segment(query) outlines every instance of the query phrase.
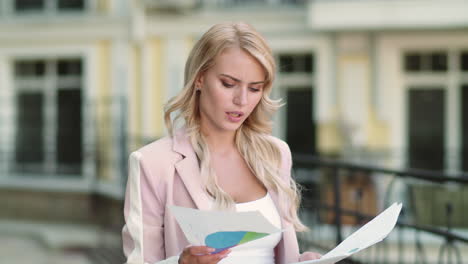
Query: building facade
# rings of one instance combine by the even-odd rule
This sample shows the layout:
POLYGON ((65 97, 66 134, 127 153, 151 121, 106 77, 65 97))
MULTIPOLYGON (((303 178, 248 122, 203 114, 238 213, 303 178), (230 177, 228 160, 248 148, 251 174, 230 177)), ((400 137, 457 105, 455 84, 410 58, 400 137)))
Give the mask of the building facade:
POLYGON ((182 0, 173 1, 151 0, 38 0, 34 1, 4 0, 0 5, 0 191, 2 207, 1 217, 46 220, 52 219, 83 222, 96 222, 96 211, 111 205, 115 216, 120 213, 126 178, 126 160, 131 151, 166 134, 163 119, 163 104, 182 88, 184 64, 192 45, 211 25, 223 21, 244 21, 252 24, 268 39, 278 63, 278 75, 273 94, 274 98, 283 98, 286 105, 276 114, 273 134, 288 141, 293 152, 331 156, 401 168, 421 168, 451 172, 468 171, 468 12, 468 2, 462 0, 328 1, 282 0, 214 0, 210 1, 182 0))

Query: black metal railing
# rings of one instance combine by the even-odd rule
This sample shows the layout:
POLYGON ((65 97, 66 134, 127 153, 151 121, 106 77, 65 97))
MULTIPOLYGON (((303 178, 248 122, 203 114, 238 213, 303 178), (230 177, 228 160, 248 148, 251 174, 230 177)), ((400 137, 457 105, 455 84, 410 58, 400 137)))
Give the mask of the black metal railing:
POLYGON ((303 186, 303 207, 300 215, 312 231, 300 236, 302 249, 317 248, 327 251, 342 241, 345 236, 345 229, 351 232, 367 222, 380 211, 396 201, 402 201, 404 205, 397 225, 391 237, 352 258, 344 260, 341 263, 462 263, 463 253, 468 251, 468 218, 464 212, 468 209, 468 174, 450 175, 440 172, 413 169, 405 170, 397 170, 374 166, 358 164, 298 154, 293 156, 294 167, 293 172, 298 182, 303 186), (321 232, 326 229, 330 232, 321 232))
POLYGON ((243 7, 247 6, 252 7, 258 6, 256 7, 282 7, 289 6, 293 7, 295 6, 300 7, 306 5, 308 1, 306 0, 224 0, 208 1, 200 0, 199 4, 210 7, 228 8, 237 7, 243 7))

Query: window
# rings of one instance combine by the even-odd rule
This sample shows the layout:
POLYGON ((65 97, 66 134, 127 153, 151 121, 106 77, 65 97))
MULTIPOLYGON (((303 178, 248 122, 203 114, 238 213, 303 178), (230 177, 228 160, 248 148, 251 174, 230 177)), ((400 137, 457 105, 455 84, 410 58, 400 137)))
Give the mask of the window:
POLYGON ((15 164, 14 168, 16 172, 37 175, 59 174, 64 175, 81 175, 82 155, 82 83, 82 61, 78 57, 54 60, 19 60, 15 62, 14 67, 16 99, 16 110, 17 114, 16 121, 15 156, 15 164))
POLYGON ((303 52, 301 53, 283 53, 278 55, 279 83, 284 91, 284 96, 286 100, 286 106, 282 121, 284 125, 280 125, 283 129, 284 137, 288 143, 293 153, 312 154, 316 154, 316 131, 315 118, 313 110, 314 100, 314 57, 312 52, 303 52))
POLYGON ((461 86, 461 98, 460 96, 461 104, 461 111, 460 115, 461 119, 461 141, 462 139, 461 145, 462 149, 461 150, 461 166, 463 171, 468 172, 468 84, 466 84, 461 86))
POLYGON ((408 88, 406 96, 407 104, 407 144, 408 150, 407 163, 408 167, 413 168, 433 170, 442 170, 447 169, 452 165, 447 163, 445 159, 446 155, 450 155, 450 149, 446 153, 445 142, 447 127, 445 126, 447 116, 445 111, 447 94, 445 81, 444 77, 448 71, 448 52, 439 50, 431 50, 427 51, 410 51, 403 54, 404 71, 408 74, 408 88), (411 79, 413 74, 419 74, 425 78, 411 79), (426 80, 431 78, 431 82, 426 80))
POLYGON ((23 12, 34 11, 45 9, 45 0, 16 0, 15 3, 15 10, 19 12, 23 12))
POLYGON ((288 89, 287 94, 287 116, 286 139, 293 153, 310 154, 315 154, 316 149, 315 134, 316 130, 314 121, 313 106, 312 108, 313 100, 313 91, 312 87, 295 87, 292 89, 288 89))
POLYGON ((444 72, 447 71, 448 67, 447 66, 447 54, 443 52, 435 52, 430 55, 430 62, 431 70, 435 72, 440 71, 440 72, 444 72))
POLYGON ((279 5, 281 4, 286 5, 304 5, 307 0, 224 0, 223 3, 229 3, 234 5, 245 4, 261 4, 266 5, 264 4, 279 5))
POLYGON ((19 13, 39 12, 45 12, 49 10, 54 12, 59 11, 81 11, 85 9, 86 0, 10 0, 14 2, 14 10, 19 13))
POLYGON ((60 76, 81 76, 82 72, 81 65, 81 61, 79 60, 70 59, 66 60, 59 60, 57 63, 57 74, 60 76))
POLYGON ((312 54, 283 54, 279 56, 279 71, 285 73, 299 72, 306 73, 312 73, 314 70, 313 64, 314 64, 313 58, 312 54))
POLYGON ((231 0, 229 1, 233 3, 234 4, 250 4, 259 3, 264 4, 268 2, 268 0, 231 0))
POLYGON ((15 64, 15 76, 21 78, 30 78, 32 77, 43 78, 45 73, 45 62, 43 61, 37 60, 35 61, 20 61, 15 64))
POLYGON ((17 127, 18 129, 16 141, 16 159, 17 163, 22 165, 27 164, 42 163, 44 160, 44 142, 43 137, 44 127, 43 129, 44 122, 42 113, 44 109, 44 101, 42 93, 38 92, 24 91, 17 94, 17 127))
POLYGON ((421 60, 422 62, 422 56, 419 54, 410 53, 405 56, 405 70, 408 72, 416 72, 421 70, 422 68, 421 64, 422 66, 421 60))
POLYGON ((433 52, 409 52, 405 54, 404 59, 404 67, 405 71, 409 73, 424 72, 446 72, 448 69, 448 57, 447 52, 441 51, 435 51, 433 52))
POLYGON ((468 90, 467 86, 468 74, 468 50, 454 47, 444 50, 437 50, 409 51, 402 54, 403 67, 405 75, 404 80, 407 89, 406 100, 407 106, 406 129, 407 137, 406 141, 408 150, 407 163, 408 167, 435 170, 468 171, 468 90), (446 122, 452 120, 456 116, 458 122, 446 122))
POLYGON ((84 0, 58 0, 58 9, 61 10, 83 10, 84 8, 84 0))
POLYGON ((411 87, 408 92, 407 96, 409 109, 408 118, 407 120, 408 124, 409 168, 413 168, 435 170, 444 170, 445 167, 444 160, 445 117, 445 89, 442 87, 411 87))
POLYGON ((467 71, 468 73, 468 51, 465 51, 461 53, 460 60, 460 70, 463 71, 467 71))

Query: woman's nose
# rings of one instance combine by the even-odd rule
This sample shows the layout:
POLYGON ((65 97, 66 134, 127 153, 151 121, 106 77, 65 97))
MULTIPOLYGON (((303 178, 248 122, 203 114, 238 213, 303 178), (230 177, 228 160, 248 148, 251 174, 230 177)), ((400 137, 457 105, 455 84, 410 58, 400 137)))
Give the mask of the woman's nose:
POLYGON ((234 103, 238 105, 246 105, 248 100, 247 95, 248 95, 247 91, 247 87, 240 87, 235 93, 233 100, 234 103))

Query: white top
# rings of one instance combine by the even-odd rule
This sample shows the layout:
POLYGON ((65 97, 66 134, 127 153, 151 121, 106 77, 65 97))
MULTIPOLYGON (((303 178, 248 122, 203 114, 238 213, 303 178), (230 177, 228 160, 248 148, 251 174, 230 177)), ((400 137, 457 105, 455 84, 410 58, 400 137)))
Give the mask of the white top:
MULTIPOLYGON (((274 264, 274 249, 281 239, 283 233, 277 233, 231 248, 231 251, 227 257, 219 262, 221 264, 237 264, 241 263, 256 264, 274 264)), ((236 204, 236 211, 240 212, 253 211, 258 211, 264 215, 266 219, 270 221, 275 227, 281 228, 281 219, 277 209, 268 191, 264 197, 254 201, 236 204)))
MULTIPOLYGON (((281 239, 282 237, 282 233, 277 233, 231 248, 231 251, 227 257, 218 262, 220 264, 273 264, 275 263, 274 249, 281 239)), ((259 199, 254 201, 236 204, 236 211, 240 212, 253 211, 259 211, 275 226, 281 230, 281 218, 275 205, 268 192, 265 196, 259 199)), ((164 260, 160 261, 154 264, 177 264, 178 262, 179 256, 174 256, 164 260)))

